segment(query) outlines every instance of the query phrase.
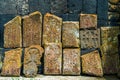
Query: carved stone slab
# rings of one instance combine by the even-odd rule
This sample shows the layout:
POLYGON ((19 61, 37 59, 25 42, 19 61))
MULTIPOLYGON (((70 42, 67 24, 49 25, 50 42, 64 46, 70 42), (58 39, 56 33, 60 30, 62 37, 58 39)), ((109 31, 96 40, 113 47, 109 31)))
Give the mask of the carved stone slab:
POLYGON ((55 74, 53 75, 57 74, 61 74, 61 70, 62 66, 61 68, 62 64, 62 47, 61 43, 47 43, 46 45, 45 43, 45 47, 44 60, 44 74, 55 74))
POLYGON ((40 64, 41 66, 41 62, 40 62, 42 55, 44 51, 43 48, 38 45, 33 45, 27 48, 25 48, 24 58, 24 62, 23 69, 24 67, 23 72, 26 77, 33 77, 37 75, 38 67, 40 64))
POLYGON ((100 29, 96 29, 94 30, 80 30, 80 39, 81 43, 80 41, 81 47, 83 49, 88 48, 86 49, 93 48, 99 48, 100 44, 100 29))
POLYGON ((42 27, 42 14, 40 12, 36 11, 37 12, 34 12, 28 15, 29 16, 24 16, 23 19, 23 47, 27 47, 33 45, 41 45, 41 41, 42 27))
POLYGON ((1 75, 6 76, 20 76, 21 66, 22 64, 21 63, 22 49, 21 48, 17 48, 17 49, 10 50, 5 52, 4 63, 2 69, 1 75))
POLYGON ((97 15, 95 14, 80 14, 80 28, 97 28, 97 15))
POLYGON ((82 64, 82 73, 84 74, 98 76, 103 76, 103 72, 102 65, 99 53, 96 49, 96 51, 93 51, 87 54, 81 56, 82 64))
POLYGON ((63 49, 63 74, 66 75, 80 75, 81 71, 80 62, 80 49, 78 48, 74 49, 63 49))
POLYGON ((106 54, 108 55, 113 54, 118 54, 118 38, 117 38, 120 31, 120 27, 101 27, 101 41, 102 39, 101 51, 103 55, 106 54))
POLYGON ((48 13, 46 13, 44 17, 43 31, 43 45, 46 43, 57 43, 61 42, 61 30, 62 22, 62 18, 60 18, 52 14, 48 13))
POLYGON ((63 22, 62 35, 62 39, 63 47, 79 47, 80 46, 79 33, 79 22, 68 21, 64 21, 66 22, 63 22))
POLYGON ((7 48, 11 48, 22 47, 22 42, 21 29, 21 17, 19 16, 17 16, 4 25, 4 47, 7 48))

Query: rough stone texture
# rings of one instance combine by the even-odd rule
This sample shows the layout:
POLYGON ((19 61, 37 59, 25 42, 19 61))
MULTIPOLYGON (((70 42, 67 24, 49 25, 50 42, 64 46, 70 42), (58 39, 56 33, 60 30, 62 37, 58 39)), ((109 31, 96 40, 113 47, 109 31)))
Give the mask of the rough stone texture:
POLYGON ((61 42, 61 30, 62 22, 62 18, 60 18, 52 14, 48 13, 46 13, 46 15, 44 17, 43 32, 43 44, 42 42, 43 45, 47 43, 57 43, 61 42))
POLYGON ((27 47, 33 45, 41 45, 41 41, 42 27, 42 14, 40 12, 36 11, 37 12, 34 12, 28 15, 29 16, 24 16, 23 19, 23 47, 27 47))
POLYGON ((97 15, 95 14, 80 14, 80 28, 97 28, 97 15))
POLYGON ((78 48, 74 49, 63 49, 63 75, 80 75, 81 71, 80 62, 80 49, 78 48))
POLYGON ((63 47, 79 47, 80 46, 79 33, 79 22, 68 21, 64 21, 66 22, 63 22, 62 35, 62 39, 63 47))
POLYGON ((117 4, 120 0, 108 0, 109 2, 113 4, 117 4))
POLYGON ((87 54, 81 56, 82 64, 82 73, 85 74, 97 76, 103 76, 103 71, 100 57, 99 53, 96 49, 96 51, 93 51, 87 54))
POLYGON ((5 52, 4 62, 3 65, 1 75, 6 76, 20 76, 20 71, 22 63, 21 65, 21 63, 22 49, 21 48, 17 48, 17 49, 10 50, 5 52))
MULTIPOLYGON (((115 54, 111 55, 104 55, 102 56, 102 60, 103 70, 104 74, 116 74, 118 72, 119 64, 119 55, 117 54, 113 55, 115 54)), ((112 50, 114 50, 113 48, 112 50)))
POLYGON ((102 39, 101 51, 103 55, 105 54, 109 55, 118 53, 118 38, 117 37, 120 31, 120 27, 101 27, 101 41, 102 39))
POLYGON ((62 66, 61 68, 62 64, 62 47, 61 43, 48 43, 46 44, 45 45, 44 61, 44 74, 53 74, 54 75, 61 74, 61 70, 62 66))
POLYGON ((100 29, 95 29, 97 30, 80 30, 80 39, 81 43, 80 41, 81 47, 81 48, 86 49, 84 48, 89 48, 87 49, 92 48, 99 48, 100 44, 100 29))
POLYGON ((11 48, 22 47, 22 41, 21 28, 21 17, 19 16, 17 16, 10 21, 4 25, 4 47, 7 48, 11 48))
POLYGON ((37 68, 40 64, 41 66, 41 62, 40 62, 42 55, 44 51, 43 48, 38 45, 33 45, 27 48, 25 48, 24 58, 24 62, 23 69, 24 67, 23 72, 26 77, 33 77, 37 75, 38 68, 37 68))

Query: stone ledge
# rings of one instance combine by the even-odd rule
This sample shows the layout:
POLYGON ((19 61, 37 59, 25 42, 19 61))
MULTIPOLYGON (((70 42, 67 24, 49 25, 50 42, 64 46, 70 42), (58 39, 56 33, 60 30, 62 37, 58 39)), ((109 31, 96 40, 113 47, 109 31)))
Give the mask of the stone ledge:
POLYGON ((109 75, 111 76, 100 77, 96 77, 86 76, 50 76, 38 75, 37 77, 33 78, 17 77, 0 77, 0 80, 119 80, 117 77, 112 75, 113 76, 109 75))

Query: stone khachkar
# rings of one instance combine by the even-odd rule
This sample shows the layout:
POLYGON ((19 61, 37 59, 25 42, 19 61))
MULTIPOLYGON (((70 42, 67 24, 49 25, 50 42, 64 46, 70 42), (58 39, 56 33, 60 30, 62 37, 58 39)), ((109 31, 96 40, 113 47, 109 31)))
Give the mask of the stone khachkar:
POLYGON ((23 71, 24 75, 27 77, 33 77, 37 75, 38 67, 40 64, 41 66, 41 62, 40 61, 44 51, 43 48, 38 45, 33 45, 27 48, 25 48, 24 58, 23 71))
POLYGON ((116 74, 118 71, 119 58, 118 51, 118 35, 120 31, 120 27, 101 27, 101 38, 102 42, 101 46, 100 50, 101 48, 102 58, 102 62, 104 74, 116 74))
POLYGON ((61 71, 62 67, 62 44, 60 43, 46 43, 44 47, 45 48, 44 59, 44 74, 50 74, 55 75, 56 74, 57 75, 62 73, 62 69, 61 71))
POLYGON ((43 46, 45 43, 57 43, 61 42, 61 32, 62 22, 62 18, 60 18, 52 14, 48 13, 46 13, 44 17, 43 31, 43 44, 42 42, 43 46))
POLYGON ((23 17, 23 47, 27 47, 33 45, 41 45, 41 41, 42 29, 42 14, 40 12, 36 11, 37 12, 34 12, 28 15, 23 17))
POLYGON ((80 29, 83 28, 97 28, 97 15, 95 14, 80 14, 80 29))
POLYGON ((79 33, 79 22, 71 21, 65 21, 63 22, 62 35, 62 46, 65 47, 79 47, 80 46, 79 33))
POLYGON ((18 49, 14 49, 7 51, 5 51, 4 63, 3 63, 1 75, 4 76, 20 76, 21 68, 22 63, 21 63, 22 49, 20 48, 16 48, 18 49))
POLYGON ((4 48, 13 48, 22 47, 22 40, 21 27, 21 17, 19 16, 17 16, 4 25, 4 48))
POLYGON ((96 76, 103 76, 103 72, 102 65, 99 53, 96 49, 95 51, 93 51, 87 54, 85 54, 81 56, 82 66, 82 73, 84 74, 96 76))
POLYGON ((95 48, 99 48, 100 46, 100 29, 97 29, 93 30, 80 30, 80 39, 81 43, 80 41, 81 47, 82 49, 86 49, 95 48))
POLYGON ((81 71, 80 62, 80 48, 69 49, 67 48, 68 49, 63 49, 63 75, 80 75, 81 71))

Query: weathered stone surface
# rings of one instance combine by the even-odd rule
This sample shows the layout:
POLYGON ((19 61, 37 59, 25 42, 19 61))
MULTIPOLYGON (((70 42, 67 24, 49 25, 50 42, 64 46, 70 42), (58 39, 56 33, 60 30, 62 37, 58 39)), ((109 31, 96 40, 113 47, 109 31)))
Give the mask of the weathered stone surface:
POLYGON ((120 0, 109 0, 109 2, 113 4, 117 4, 120 0))
POLYGON ((21 17, 19 16, 17 16, 10 21, 4 25, 4 47, 7 48, 11 48, 22 47, 22 42, 21 29, 21 17))
POLYGON ((96 28, 97 26, 97 15, 95 14, 80 14, 80 28, 96 28))
POLYGON ((68 21, 64 21, 66 22, 63 22, 62 35, 62 39, 63 47, 79 47, 80 46, 79 33, 79 22, 68 21))
POLYGON ((44 61, 44 74, 61 74, 61 70, 62 66, 61 68, 62 64, 62 47, 61 43, 47 43, 46 45, 45 43, 45 48, 44 61))
POLYGON ((46 15, 44 17, 43 32, 43 44, 42 42, 43 46, 45 43, 57 43, 61 42, 61 30, 62 22, 62 18, 60 18, 56 16, 49 13, 46 13, 46 15))
POLYGON ((33 45, 27 48, 25 48, 24 58, 24 62, 23 69, 24 67, 23 71, 24 70, 23 72, 26 77, 33 77, 37 75, 38 67, 40 64, 41 66, 41 62, 40 62, 42 55, 44 51, 43 48, 38 45, 33 45))
POLYGON ((41 45, 41 41, 42 27, 42 14, 40 12, 36 11, 37 12, 34 12, 28 15, 29 16, 24 16, 23 19, 23 47, 27 47, 33 45, 41 45))
POLYGON ((100 44, 100 29, 96 29, 94 30, 80 30, 80 39, 81 43, 80 41, 81 47, 82 48, 84 48, 82 49, 87 48, 99 48, 100 44))
POLYGON ((118 53, 118 38, 117 38, 120 31, 120 27, 101 27, 101 41, 102 39, 101 51, 104 56, 104 54, 111 55, 109 54, 114 54, 118 53))
POLYGON ((103 76, 103 71, 100 57, 99 53, 96 49, 96 51, 91 52, 87 54, 81 56, 82 64, 82 73, 85 74, 97 76, 103 76))
POLYGON ((1 75, 6 76, 20 76, 21 63, 22 49, 21 48, 17 48, 17 49, 10 50, 5 52, 4 62, 3 65, 1 75))
MULTIPOLYGON (((103 70, 104 74, 116 74, 118 72, 119 60, 119 55, 117 54, 113 55, 115 54, 111 55, 104 55, 102 56, 102 60, 103 70)), ((114 50, 113 48, 112 50, 114 50)))
POLYGON ((80 49, 78 48, 74 49, 63 49, 63 75, 80 75, 81 71, 80 62, 80 49))

